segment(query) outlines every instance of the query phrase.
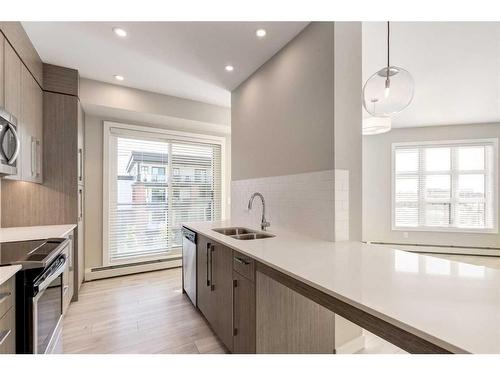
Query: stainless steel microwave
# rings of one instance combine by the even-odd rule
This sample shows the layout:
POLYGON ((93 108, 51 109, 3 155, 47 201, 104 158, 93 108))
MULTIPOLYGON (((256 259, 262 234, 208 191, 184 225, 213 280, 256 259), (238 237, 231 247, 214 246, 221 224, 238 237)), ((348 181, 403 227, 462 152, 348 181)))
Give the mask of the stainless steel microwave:
POLYGON ((0 108, 0 176, 11 175, 17 174, 18 158, 20 150, 20 140, 18 135, 17 120, 14 116, 5 111, 4 109, 0 108))

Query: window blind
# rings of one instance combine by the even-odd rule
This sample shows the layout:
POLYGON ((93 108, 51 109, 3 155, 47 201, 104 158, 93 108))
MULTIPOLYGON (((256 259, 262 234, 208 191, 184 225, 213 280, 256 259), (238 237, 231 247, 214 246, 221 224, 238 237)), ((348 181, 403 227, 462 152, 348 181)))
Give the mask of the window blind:
POLYGON ((497 228, 497 210, 496 199, 497 191, 496 140, 477 140, 477 141, 410 144, 393 144, 393 228, 433 230, 480 231, 491 232, 497 228))
POLYGON ((120 129, 111 128, 109 138, 109 182, 108 227, 107 240, 109 264, 179 254, 182 244, 181 223, 191 221, 206 221, 219 220, 221 215, 221 144, 209 143, 164 138, 154 139, 147 133, 135 132, 121 132, 120 129))

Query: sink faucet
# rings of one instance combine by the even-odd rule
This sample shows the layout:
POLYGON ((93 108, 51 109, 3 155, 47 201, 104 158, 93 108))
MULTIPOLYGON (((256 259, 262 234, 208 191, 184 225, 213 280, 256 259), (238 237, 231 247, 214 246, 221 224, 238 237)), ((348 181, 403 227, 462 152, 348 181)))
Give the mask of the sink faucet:
POLYGON ((265 202, 264 198, 262 194, 258 192, 254 192, 256 193, 253 193, 249 200, 248 205, 248 209, 251 210, 252 208, 252 204, 255 197, 259 197, 261 199, 262 203, 262 210, 261 229, 266 232, 266 228, 270 226, 270 223, 266 221, 265 216, 265 202))

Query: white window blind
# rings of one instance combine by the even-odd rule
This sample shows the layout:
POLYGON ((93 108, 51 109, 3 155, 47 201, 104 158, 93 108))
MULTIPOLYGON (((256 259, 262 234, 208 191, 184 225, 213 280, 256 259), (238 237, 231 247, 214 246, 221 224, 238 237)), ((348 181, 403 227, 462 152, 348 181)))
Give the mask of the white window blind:
POLYGON ((219 220, 221 216, 221 144, 181 140, 161 137, 155 138, 151 134, 134 131, 124 131, 118 128, 110 128, 109 147, 108 185, 109 189, 107 244, 108 264, 126 262, 179 254, 182 245, 181 222, 219 220))
POLYGON ((393 215, 392 229, 415 230, 497 232, 497 196, 498 192, 497 179, 498 168, 497 163, 497 141, 493 139, 486 140, 450 141, 445 142, 401 143, 393 144, 393 185, 392 189, 393 215))

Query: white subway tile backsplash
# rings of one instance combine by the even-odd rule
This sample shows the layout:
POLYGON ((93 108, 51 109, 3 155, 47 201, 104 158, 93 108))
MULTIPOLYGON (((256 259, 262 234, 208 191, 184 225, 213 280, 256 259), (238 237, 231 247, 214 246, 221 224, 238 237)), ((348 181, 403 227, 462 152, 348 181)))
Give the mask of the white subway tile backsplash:
POLYGON ((331 241, 347 240, 349 236, 348 228, 349 219, 348 186, 349 172, 344 170, 328 170, 316 172, 235 181, 231 183, 231 218, 247 225, 259 225, 261 216, 261 204, 259 200, 254 200, 254 208, 250 212, 247 208, 248 201, 252 193, 257 191, 263 194, 266 201, 266 217, 271 224, 293 230, 299 230, 304 234, 331 241))

